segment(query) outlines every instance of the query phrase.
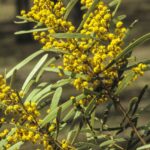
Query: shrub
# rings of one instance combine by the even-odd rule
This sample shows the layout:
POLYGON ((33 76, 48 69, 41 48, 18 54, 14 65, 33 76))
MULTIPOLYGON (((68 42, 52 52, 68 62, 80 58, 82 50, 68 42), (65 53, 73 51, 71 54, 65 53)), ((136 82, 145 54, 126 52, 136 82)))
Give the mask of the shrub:
POLYGON ((126 15, 117 16, 117 11, 122 1, 114 0, 107 3, 100 0, 80 0, 81 8, 83 12, 83 19, 78 27, 74 26, 72 22, 68 19, 69 14, 79 0, 71 0, 65 3, 61 0, 55 2, 52 0, 34 0, 31 9, 27 12, 21 10, 21 16, 17 16, 21 21, 15 23, 24 23, 33 22, 33 30, 15 32, 18 34, 23 34, 32 33, 35 40, 42 44, 42 48, 31 55, 17 65, 5 75, 0 77, 0 99, 2 115, 0 122, 1 126, 0 140, 0 145, 1 149, 19 149, 25 144, 35 144, 37 148, 46 150, 57 149, 62 149, 67 150, 72 149, 107 149, 122 149, 134 149, 139 146, 143 146, 137 149, 146 149, 150 147, 147 143, 149 135, 149 124, 140 126, 137 121, 146 108, 140 109, 139 106, 141 100, 148 87, 147 84, 142 90, 139 96, 132 98, 129 102, 128 110, 125 109, 120 98, 120 94, 128 85, 133 83, 138 77, 143 75, 145 71, 149 70, 149 65, 150 61, 146 60, 139 62, 135 60, 130 61, 134 48, 147 41, 150 37, 149 33, 129 43, 126 42, 126 38, 128 38, 129 34, 135 23, 134 21, 129 28, 125 27, 123 20, 126 15), (35 58, 41 58, 39 60, 24 82, 20 90, 13 89, 12 87, 16 72, 35 58), (118 125, 114 126, 108 123, 112 109, 118 112, 122 113, 121 118, 118 125), (74 95, 70 95, 69 100, 61 101, 64 86, 71 85, 74 91, 74 95), (60 78, 54 83, 50 83, 49 79, 41 77, 47 72, 59 74, 60 78), (99 106, 103 107, 100 115, 96 114, 100 111, 99 106), (12 82, 7 82, 10 77, 12 82), (127 131, 127 136, 124 135, 127 131), (76 94, 78 90, 79 95, 76 94))

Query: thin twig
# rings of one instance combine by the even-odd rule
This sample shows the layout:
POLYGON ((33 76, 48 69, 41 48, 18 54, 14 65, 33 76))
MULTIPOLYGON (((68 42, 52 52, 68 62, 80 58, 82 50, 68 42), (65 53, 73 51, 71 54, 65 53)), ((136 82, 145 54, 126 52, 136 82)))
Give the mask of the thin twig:
POLYGON ((126 116, 126 118, 128 122, 134 131, 135 133, 138 137, 143 145, 147 144, 146 143, 145 141, 140 134, 134 125, 130 118, 128 114, 126 114, 126 112, 124 108, 121 104, 121 103, 117 101, 117 103, 120 109, 124 116, 126 116))
POLYGON ((114 147, 115 145, 118 149, 123 150, 125 149, 123 148, 117 144, 115 142, 114 147))

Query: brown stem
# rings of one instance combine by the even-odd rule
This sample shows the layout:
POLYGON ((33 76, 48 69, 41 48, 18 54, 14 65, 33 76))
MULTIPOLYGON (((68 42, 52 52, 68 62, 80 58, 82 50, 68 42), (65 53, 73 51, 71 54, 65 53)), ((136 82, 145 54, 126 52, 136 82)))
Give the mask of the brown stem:
POLYGON ((134 125, 129 116, 126 112, 124 108, 121 104, 122 103, 118 102, 117 103, 121 111, 126 118, 128 122, 134 131, 137 136, 140 140, 143 145, 147 144, 146 143, 145 141, 140 134, 134 125))

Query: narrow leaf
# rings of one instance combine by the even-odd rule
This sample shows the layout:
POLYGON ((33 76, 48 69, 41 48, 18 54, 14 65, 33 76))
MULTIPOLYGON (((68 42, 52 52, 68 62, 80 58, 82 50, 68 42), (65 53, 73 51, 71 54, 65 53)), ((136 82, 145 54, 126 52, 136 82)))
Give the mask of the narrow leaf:
POLYGON ((124 78, 119 85, 115 93, 117 95, 123 91, 131 82, 133 79, 135 75, 136 74, 132 71, 130 71, 124 78))
POLYGON ((23 92, 25 88, 32 78, 34 78, 36 74, 42 66, 46 60, 48 56, 48 54, 45 54, 39 61, 30 73, 24 83, 22 87, 23 92))
POLYGON ((112 145, 116 142, 113 140, 108 140, 106 141, 105 141, 100 144, 100 148, 104 147, 108 146, 107 147, 112 144, 112 145))
POLYGON ((119 8, 122 1, 123 0, 117 0, 117 4, 114 11, 113 10, 112 16, 114 17, 116 14, 119 8))
POLYGON ((62 87, 58 87, 60 88, 57 88, 52 99, 52 101, 50 106, 50 110, 53 110, 57 108, 58 104, 62 94, 62 87))
POLYGON ((113 22, 116 23, 116 22, 124 20, 126 17, 126 15, 122 15, 118 16, 118 17, 113 19, 113 22))
POLYGON ((10 150, 16 150, 20 149, 20 147, 25 143, 21 141, 15 144, 9 148, 7 149, 10 150))
MULTIPOLYGON (((46 86, 41 88, 41 89, 38 93, 31 97, 29 97, 30 102, 32 99, 32 102, 36 102, 39 101, 40 98, 46 94, 51 92, 52 87, 51 83, 49 86, 49 84, 46 86), (30 98, 31 98, 31 99, 30 100, 30 98)), ((28 100, 28 99, 27 98, 27 100, 28 100)))
POLYGON ((81 120, 80 123, 76 124, 76 120, 80 117, 81 113, 82 112, 77 111, 70 126, 70 131, 68 132, 67 141, 69 141, 69 143, 73 144, 75 140, 78 135, 80 130, 81 130, 81 120))
POLYGON ((29 92, 30 88, 34 85, 35 81, 34 79, 32 80, 30 80, 30 81, 26 87, 25 86, 24 92, 25 94, 29 92))
POLYGON ((10 86, 12 88, 16 78, 17 69, 16 71, 15 69, 11 77, 10 86))
POLYGON ((136 149, 139 150, 148 150, 150 148, 150 144, 149 144, 142 146, 136 149))
POLYGON ((71 108, 71 109, 64 117, 62 121, 62 122, 66 122, 70 119, 75 115, 75 111, 74 108, 71 108))
POLYGON ((95 38, 89 35, 78 33, 54 33, 56 34, 51 34, 49 35, 55 38, 68 39, 69 39, 72 38, 70 39, 76 38, 80 39, 83 38, 88 39, 95 38))
POLYGON ((64 19, 67 19, 71 11, 78 1, 79 0, 70 0, 66 8, 66 12, 64 16, 64 19))
POLYGON ((56 83, 52 85, 52 89, 53 89, 64 86, 64 85, 68 84, 73 80, 71 79, 62 79, 56 82, 56 83))
POLYGON ((49 68, 45 68, 45 71, 53 72, 58 73, 62 71, 66 76, 70 76, 75 78, 79 78, 80 77, 84 79, 87 79, 87 75, 81 74, 76 74, 72 72, 64 70, 60 70, 59 68, 53 68, 47 67, 49 68))
MULTIPOLYGON (((40 97, 37 101, 36 99, 36 103, 38 106, 39 103, 47 98, 49 99, 49 98, 54 92, 55 91, 51 91, 49 92, 48 92, 40 97)), ((49 102, 50 104, 50 99, 49 102)), ((48 102, 48 101, 47 100, 47 102, 48 102)))
POLYGON ((138 108, 139 104, 141 101, 145 93, 148 88, 148 84, 147 86, 146 84, 140 93, 138 97, 137 103, 134 105, 134 108, 132 112, 132 116, 135 114, 138 108))
POLYGON ((78 149, 79 150, 100 150, 98 145, 92 143, 86 142, 77 142, 79 143, 75 143, 75 144, 78 149))
POLYGON ((59 127, 61 120, 61 110, 62 110, 60 106, 57 113, 56 122, 56 126, 57 124, 56 129, 56 140, 57 140, 59 133, 60 129, 60 125, 59 127))
POLYGON ((42 89, 48 84, 44 82, 44 83, 39 84, 36 88, 34 88, 28 96, 27 95, 26 101, 30 100, 42 90, 42 89))
POLYGON ((22 61, 12 69, 6 74, 6 78, 9 78, 11 75, 12 77, 12 75, 15 70, 19 70, 20 69, 28 63, 41 54, 45 52, 42 50, 40 50, 36 52, 31 55, 22 61))
POLYGON ((37 29, 27 30, 15 32, 15 35, 26 34, 37 32, 46 31, 50 29, 51 28, 40 28, 42 29, 37 29))
MULTIPOLYGON (((46 115, 42 122, 40 124, 41 127, 44 127, 47 123, 51 122, 54 118, 56 118, 59 107, 57 107, 57 108, 51 111, 50 112, 48 115, 46 115)), ((72 105, 72 101, 70 101, 72 100, 68 101, 64 103, 61 105, 59 106, 62 108, 62 112, 72 105)))
MULTIPOLYGON (((51 48, 49 49, 42 49, 45 50, 47 52, 52 52, 57 53, 61 54, 60 53, 64 54, 69 52, 56 48, 51 48)), ((58 56, 57 55, 57 57, 58 57, 58 56)), ((60 56, 59 55, 59 57, 60 57, 60 56)))
POLYGON ((58 58, 54 57, 52 58, 45 63, 38 73, 36 77, 35 81, 38 82, 42 76, 45 70, 44 69, 49 66, 50 66, 50 64, 54 63, 57 59, 58 58))
POLYGON ((109 7, 113 7, 113 6, 117 5, 118 1, 119 0, 112 0, 108 5, 109 7))
POLYGON ((21 21, 14 21, 15 24, 22 24, 29 23, 25 20, 21 21))
POLYGON ((94 97, 88 105, 85 111, 85 116, 89 116, 91 112, 91 111, 96 104, 96 99, 94 97))
MULTIPOLYGON (((64 111, 72 105, 73 101, 71 100, 69 100, 67 101, 66 102, 62 104, 54 110, 53 111, 49 111, 51 112, 46 116, 45 117, 41 123, 40 124, 41 127, 45 126, 47 123, 51 121, 55 118, 56 118, 57 112, 60 106, 62 109, 62 113, 64 111)), ((76 98, 76 101, 78 101, 86 96, 84 94, 80 94, 82 95, 78 95, 76 98)))

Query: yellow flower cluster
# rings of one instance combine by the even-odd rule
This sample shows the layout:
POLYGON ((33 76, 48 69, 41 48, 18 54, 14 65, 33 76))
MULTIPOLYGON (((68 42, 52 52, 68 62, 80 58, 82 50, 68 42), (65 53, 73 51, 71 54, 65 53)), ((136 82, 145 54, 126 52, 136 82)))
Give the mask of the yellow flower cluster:
MULTIPOLYGON (((69 146, 68 142, 66 140, 62 140, 62 149, 64 150, 68 150, 68 146, 69 146)), ((73 150, 73 149, 72 148, 72 150, 73 150)))
MULTIPOLYGON (((89 88, 93 90, 96 87, 100 85, 100 82, 105 85, 106 85, 108 89, 112 84, 114 80, 118 77, 118 67, 119 69, 121 63, 119 63, 111 68, 107 70, 103 70, 122 50, 123 42, 127 29, 123 26, 123 22, 119 21, 116 23, 114 28, 111 27, 112 20, 112 16, 110 11, 106 4, 104 4, 101 0, 97 6, 95 10, 91 13, 80 31, 81 34, 90 35, 94 36, 94 38, 88 39, 81 39, 77 40, 77 39, 74 40, 74 44, 70 44, 71 50, 70 48, 70 53, 64 55, 63 59, 64 69, 67 70, 71 71, 75 73, 81 73, 85 75, 89 75, 87 79, 79 78, 75 79, 74 83, 73 83, 76 88, 79 89, 89 88)), ((82 4, 89 8, 93 2, 93 0, 81 0, 82 4)), ((84 18, 85 14, 83 17, 84 18)))
POLYGON ((20 100, 23 95, 21 91, 18 95, 10 86, 9 87, 6 83, 6 81, 2 75, 0 75, 0 101, 1 109, 2 109, 4 113, 1 115, 0 124, 4 128, 0 133, 0 140, 1 140, 7 136, 7 142, 6 149, 7 149, 12 145, 20 141, 27 142, 31 142, 35 144, 43 145, 43 146, 45 150, 52 150, 53 148, 50 143, 51 142, 48 142, 53 140, 46 134, 41 132, 38 123, 39 125, 40 120, 39 117, 40 113, 37 109, 37 107, 35 103, 32 103, 28 102, 24 103, 20 100), (16 132, 14 132, 14 134, 8 136, 6 135, 10 132, 9 131, 7 128, 8 125, 12 125, 12 127, 17 127, 16 132))
MULTIPOLYGON (((118 77, 118 70, 123 62, 120 62, 106 70, 105 68, 122 50, 124 37, 125 37, 127 29, 124 26, 122 21, 115 22, 114 24, 111 12, 108 6, 102 1, 98 3, 94 11, 89 14, 89 16, 83 25, 82 29, 77 32, 84 35, 91 36, 91 38, 73 38, 69 39, 59 38, 54 38, 52 33, 77 33, 75 28, 71 22, 64 19, 64 15, 66 11, 65 7, 63 5, 63 1, 59 0, 55 3, 51 0, 34 0, 34 3, 30 11, 26 13, 23 10, 22 15, 30 20, 35 20, 33 21, 40 23, 44 27, 50 28, 46 31, 38 32, 33 33, 35 40, 39 40, 43 45, 44 49, 48 49, 53 47, 58 48, 67 52, 63 56, 63 64, 62 66, 64 70, 70 71, 76 74, 81 74, 86 75, 87 79, 80 77, 74 79, 73 85, 78 89, 87 89, 94 90, 104 84, 107 89, 111 88, 113 83, 118 77)), ((95 0, 80 0, 81 4, 87 8, 87 11, 95 0)), ((86 17, 84 13, 83 18, 86 17)))
MULTIPOLYGON (((6 106, 5 113, 6 115, 7 111, 14 111, 18 109, 19 109, 19 104, 18 106, 19 100, 19 99, 16 92, 15 91, 11 89, 11 87, 6 84, 6 81, 2 75, 0 75, 0 103, 3 109, 4 106, 5 108, 6 106), (9 107, 6 107, 7 105, 9 107)), ((23 96, 23 93, 21 92, 17 94, 21 97, 23 96)))
POLYGON ((45 150, 53 150, 53 148, 51 144, 49 144, 49 141, 51 141, 51 138, 46 134, 41 134, 36 130, 29 127, 30 128, 24 128, 20 127, 19 129, 19 126, 13 135, 7 137, 7 141, 8 141, 7 147, 13 145, 13 144, 19 142, 17 141, 29 142, 33 142, 31 143, 35 144, 40 147, 40 145, 43 145, 44 149, 45 150))
POLYGON ((138 64, 138 66, 133 68, 132 69, 133 72, 135 72, 135 75, 134 80, 136 80, 138 76, 138 75, 143 76, 144 75, 144 71, 147 67, 147 65, 142 63, 138 64))
POLYGON ((46 31, 38 32, 34 32, 33 35, 34 35, 34 39, 37 40, 44 45, 43 47, 44 49, 48 49, 54 47, 60 48, 64 50, 66 50, 66 48, 68 45, 69 44, 65 41, 60 39, 61 40, 57 40, 53 37, 50 35, 59 32, 71 32, 75 31, 75 27, 73 26, 71 22, 65 20, 64 18, 64 14, 66 10, 61 0, 58 0, 55 4, 53 0, 34 0, 33 2, 33 6, 29 12, 27 14, 24 10, 21 12, 22 16, 23 16, 27 18, 32 19, 37 22, 39 22, 37 23, 43 26, 41 27, 46 27, 49 29, 46 31))

